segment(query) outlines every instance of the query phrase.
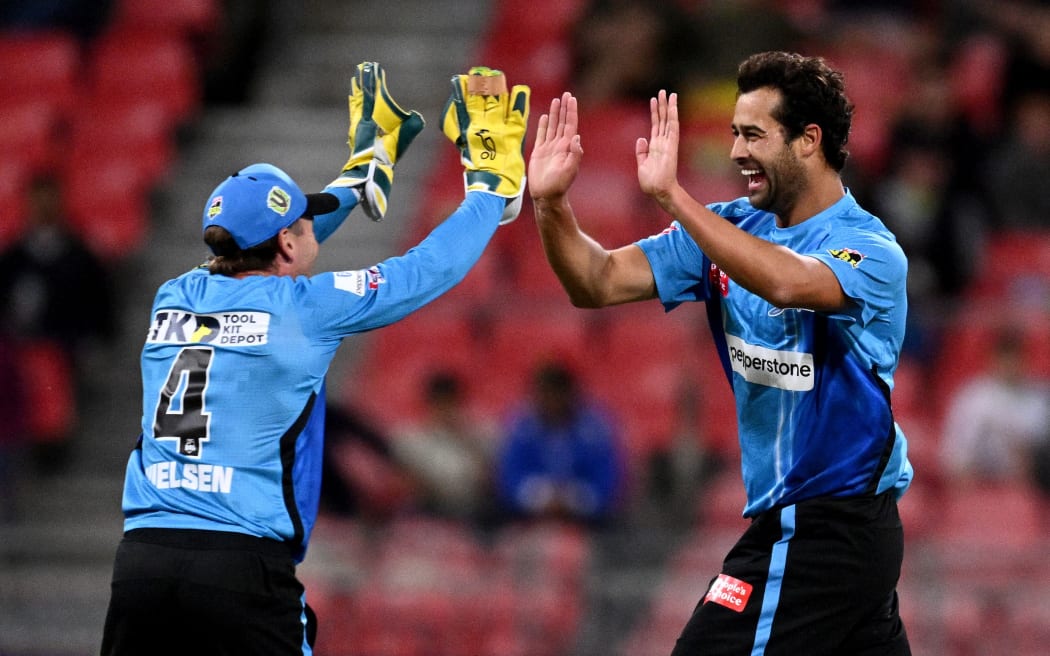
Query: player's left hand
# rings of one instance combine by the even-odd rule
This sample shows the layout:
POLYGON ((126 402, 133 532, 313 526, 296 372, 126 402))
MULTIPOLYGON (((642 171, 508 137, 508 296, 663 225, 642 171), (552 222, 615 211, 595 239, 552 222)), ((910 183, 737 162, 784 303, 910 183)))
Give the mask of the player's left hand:
POLYGON ((651 120, 651 133, 649 139, 639 138, 636 143, 637 173, 640 187, 643 192, 658 199, 667 195, 677 182, 677 167, 680 128, 676 93, 668 94, 662 89, 656 98, 650 100, 651 120))

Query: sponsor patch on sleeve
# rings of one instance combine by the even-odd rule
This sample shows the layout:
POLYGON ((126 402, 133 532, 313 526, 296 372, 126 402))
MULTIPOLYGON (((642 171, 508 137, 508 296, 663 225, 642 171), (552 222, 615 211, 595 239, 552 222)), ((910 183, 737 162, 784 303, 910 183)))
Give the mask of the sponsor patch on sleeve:
POLYGON ((866 256, 856 250, 848 248, 843 248, 841 249, 828 249, 828 253, 837 259, 838 259, 850 264, 853 268, 857 268, 866 256))
POLYGON ((363 297, 366 289, 366 272, 361 269, 356 271, 342 271, 334 273, 334 288, 344 291, 363 297))
POLYGON ((359 296, 364 296, 367 291, 374 291, 387 281, 376 265, 365 270, 335 272, 334 286, 338 289, 352 293, 359 296))
POLYGON ((710 602, 718 604, 739 613, 745 609, 753 589, 752 585, 725 574, 720 574, 711 585, 704 599, 704 603, 710 602))

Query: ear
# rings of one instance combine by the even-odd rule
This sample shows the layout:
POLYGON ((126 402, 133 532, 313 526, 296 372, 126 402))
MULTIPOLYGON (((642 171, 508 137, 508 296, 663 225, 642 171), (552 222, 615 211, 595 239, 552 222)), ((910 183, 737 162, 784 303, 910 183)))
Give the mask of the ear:
POLYGON ((808 157, 822 153, 822 130, 819 125, 812 123, 806 126, 800 136, 795 140, 799 151, 798 153, 800 157, 808 157))
POLYGON ((283 262, 288 263, 293 262, 296 255, 295 241, 292 238, 290 229, 286 227, 278 234, 277 247, 277 258, 283 262))

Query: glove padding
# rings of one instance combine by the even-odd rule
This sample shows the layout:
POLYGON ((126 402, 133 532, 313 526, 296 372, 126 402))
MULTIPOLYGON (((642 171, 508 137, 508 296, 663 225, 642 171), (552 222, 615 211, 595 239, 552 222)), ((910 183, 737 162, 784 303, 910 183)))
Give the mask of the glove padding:
POLYGON ((390 95, 386 85, 385 72, 377 62, 363 62, 357 66, 348 100, 350 121, 348 135, 350 155, 339 176, 329 185, 357 188, 363 209, 372 220, 379 221, 385 216, 392 185, 396 163, 426 124, 420 112, 403 110, 390 95))
POLYGON ((508 94, 504 73, 482 66, 475 66, 465 75, 456 75, 451 78, 452 92, 443 109, 443 133, 460 149, 466 191, 480 191, 500 196, 508 199, 500 224, 506 224, 514 220, 519 214, 526 184, 524 152, 524 143, 528 122, 530 87, 516 84, 508 94))

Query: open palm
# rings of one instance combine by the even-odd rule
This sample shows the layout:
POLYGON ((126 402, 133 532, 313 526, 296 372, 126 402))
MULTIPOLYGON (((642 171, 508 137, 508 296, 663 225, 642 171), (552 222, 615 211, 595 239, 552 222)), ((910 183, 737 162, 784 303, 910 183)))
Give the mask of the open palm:
POLYGON ((677 93, 668 94, 661 90, 658 96, 650 101, 652 127, 649 139, 639 138, 636 144, 637 173, 641 191, 652 196, 660 196, 668 192, 676 182, 679 141, 679 125, 677 101, 677 93))
POLYGON ((549 199, 565 195, 578 173, 583 152, 578 131, 578 114, 576 98, 567 92, 551 101, 550 113, 540 116, 535 143, 528 164, 528 186, 533 199, 549 199))

